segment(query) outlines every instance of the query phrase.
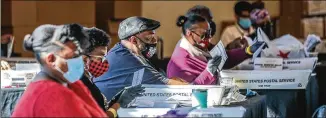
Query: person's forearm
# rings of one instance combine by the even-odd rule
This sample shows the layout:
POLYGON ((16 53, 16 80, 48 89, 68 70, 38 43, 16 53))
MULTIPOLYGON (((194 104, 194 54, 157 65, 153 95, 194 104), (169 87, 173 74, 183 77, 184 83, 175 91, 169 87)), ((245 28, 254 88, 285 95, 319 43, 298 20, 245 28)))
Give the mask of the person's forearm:
POLYGON ((106 112, 109 118, 116 118, 118 116, 117 111, 120 107, 120 104, 118 103, 116 103, 112 105, 107 111, 108 112, 106 112))
POLYGON ((246 54, 245 49, 239 48, 238 49, 234 49, 226 51, 227 55, 228 55, 228 59, 226 61, 224 67, 223 65, 223 69, 228 69, 232 68, 237 65, 239 64, 250 57, 250 56, 246 54))
POLYGON ((216 84, 217 80, 216 82, 216 78, 218 77, 214 76, 205 69, 194 81, 193 84, 198 85, 209 85, 216 84))

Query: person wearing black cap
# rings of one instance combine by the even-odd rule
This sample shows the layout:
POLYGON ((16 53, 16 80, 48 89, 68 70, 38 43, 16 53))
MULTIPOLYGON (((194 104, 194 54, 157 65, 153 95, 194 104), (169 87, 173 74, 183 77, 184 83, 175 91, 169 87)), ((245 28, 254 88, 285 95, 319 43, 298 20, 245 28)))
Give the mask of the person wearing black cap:
POLYGON ((84 32, 83 27, 77 24, 70 24, 66 25, 57 26, 53 25, 42 25, 36 28, 31 35, 26 35, 24 39, 24 49, 33 52, 37 60, 41 66, 41 70, 29 85, 15 107, 12 117, 105 117, 107 116, 97 104, 90 94, 89 90, 85 86, 79 79, 84 72, 84 64, 81 55, 88 46, 89 46, 88 35, 84 32))
POLYGON ((93 97, 96 101, 99 106, 106 112, 109 117, 116 117, 117 115, 117 110, 119 109, 120 105, 123 106, 130 103, 134 98, 140 95, 144 88, 140 86, 135 86, 124 89, 122 95, 119 95, 119 98, 117 97, 108 103, 107 99, 105 97, 98 88, 93 82, 93 79, 102 75, 107 72, 109 68, 109 64, 105 57, 105 56, 107 52, 108 45, 110 44, 111 38, 109 35, 102 30, 94 27, 92 28, 88 28, 84 27, 84 31, 85 30, 89 37, 90 46, 89 47, 85 49, 85 53, 83 54, 83 58, 85 65, 85 71, 83 75, 80 80, 85 84, 90 91, 93 97))
POLYGON ((184 82, 173 79, 169 79, 165 76, 156 70, 150 63, 147 58, 150 58, 156 51, 157 37, 155 30, 160 27, 160 22, 150 19, 137 16, 133 16, 135 17, 130 17, 122 21, 119 25, 118 36, 121 41, 114 46, 108 53, 106 57, 110 65, 109 70, 101 76, 94 79, 95 84, 98 86, 101 91, 107 98, 107 99, 111 99, 117 92, 128 86, 140 84, 187 84, 184 82))
POLYGON ((236 23, 233 25, 226 28, 223 32, 220 39, 221 39, 224 45, 227 49, 242 48, 243 48, 249 45, 246 38, 243 37, 248 36, 255 33, 255 29, 252 26, 252 25, 250 17, 250 13, 252 9, 252 7, 250 3, 246 1, 240 1, 236 3, 234 7, 234 11, 236 20, 236 23))

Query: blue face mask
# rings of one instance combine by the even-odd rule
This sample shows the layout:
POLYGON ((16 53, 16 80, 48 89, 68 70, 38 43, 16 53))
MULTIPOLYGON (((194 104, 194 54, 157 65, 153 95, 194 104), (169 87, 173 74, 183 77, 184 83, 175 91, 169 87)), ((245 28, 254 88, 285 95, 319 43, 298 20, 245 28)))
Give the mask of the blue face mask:
POLYGON ((66 60, 66 61, 68 67, 68 71, 67 72, 63 72, 60 68, 56 66, 56 69, 63 74, 63 75, 67 80, 68 81, 71 83, 73 83, 79 80, 82 76, 84 72, 84 63, 82 58, 80 55, 80 57, 69 59, 66 60))
POLYGON ((243 28, 247 29, 250 28, 250 27, 252 24, 250 19, 248 18, 240 18, 239 23, 239 25, 243 28))

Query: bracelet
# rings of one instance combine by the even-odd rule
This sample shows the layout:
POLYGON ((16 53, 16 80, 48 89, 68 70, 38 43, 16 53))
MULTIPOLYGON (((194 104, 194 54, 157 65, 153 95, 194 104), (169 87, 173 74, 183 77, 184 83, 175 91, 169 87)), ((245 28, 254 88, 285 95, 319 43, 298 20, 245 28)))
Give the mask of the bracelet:
POLYGON ((109 110, 107 111, 109 111, 113 114, 115 118, 117 117, 117 111, 113 108, 109 108, 109 110))
POLYGON ((252 46, 250 46, 246 48, 245 52, 250 55, 254 55, 253 54, 250 50, 250 47, 252 46))

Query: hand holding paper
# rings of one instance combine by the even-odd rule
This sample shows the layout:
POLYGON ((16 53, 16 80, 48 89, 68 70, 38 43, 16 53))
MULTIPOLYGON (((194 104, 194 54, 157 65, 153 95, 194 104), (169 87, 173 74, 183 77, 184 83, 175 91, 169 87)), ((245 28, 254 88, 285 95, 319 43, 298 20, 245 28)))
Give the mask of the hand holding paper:
POLYGON ((207 68, 209 72, 214 75, 215 72, 216 75, 217 70, 220 71, 221 71, 228 57, 226 53, 225 48, 222 42, 221 41, 210 51, 210 55, 213 57, 208 62, 207 68), (213 70, 212 69, 215 69, 213 73, 213 70), (217 65, 217 69, 216 67, 217 65))
POLYGON ((320 37, 313 34, 312 35, 308 35, 306 40, 304 44, 304 45, 308 52, 314 51, 312 49, 318 45, 321 41, 320 37))
POLYGON ((260 49, 261 46, 264 46, 261 48, 264 48, 265 43, 264 42, 260 42, 258 41, 256 42, 252 45, 246 48, 246 53, 250 55, 253 55, 256 51, 260 49))
POLYGON ((216 57, 211 57, 213 58, 209 60, 206 68, 208 72, 210 72, 213 76, 217 74, 217 70, 219 69, 219 66, 222 60, 222 57, 220 56, 214 56, 216 57))

